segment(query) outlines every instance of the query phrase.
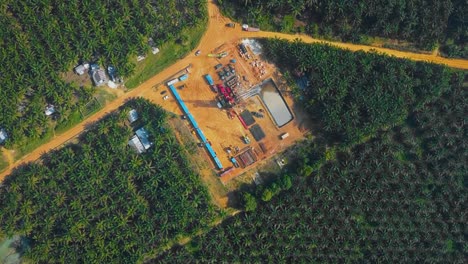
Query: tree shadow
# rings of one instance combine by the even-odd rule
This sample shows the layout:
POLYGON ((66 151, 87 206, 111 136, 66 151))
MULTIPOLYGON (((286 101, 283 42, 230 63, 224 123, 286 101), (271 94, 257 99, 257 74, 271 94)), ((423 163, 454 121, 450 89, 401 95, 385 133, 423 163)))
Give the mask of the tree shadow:
MULTIPOLYGON (((0 182, 0 188, 4 186, 8 186, 16 180, 16 178, 24 174, 29 171, 31 167, 35 162, 28 162, 15 167, 11 172, 11 173, 6 176, 2 182, 0 182)), ((41 159, 43 155, 44 156, 45 153, 41 155, 41 159)))

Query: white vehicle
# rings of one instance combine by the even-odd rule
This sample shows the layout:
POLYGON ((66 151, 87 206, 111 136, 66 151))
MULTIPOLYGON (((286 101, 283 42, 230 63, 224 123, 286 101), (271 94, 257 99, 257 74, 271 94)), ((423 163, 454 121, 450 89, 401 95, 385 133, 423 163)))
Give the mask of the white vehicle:
POLYGON ((282 140, 287 139, 285 138, 289 137, 289 133, 283 133, 280 137, 282 140))
POLYGON ((163 100, 165 100, 169 99, 169 95, 167 95, 163 97, 163 100))

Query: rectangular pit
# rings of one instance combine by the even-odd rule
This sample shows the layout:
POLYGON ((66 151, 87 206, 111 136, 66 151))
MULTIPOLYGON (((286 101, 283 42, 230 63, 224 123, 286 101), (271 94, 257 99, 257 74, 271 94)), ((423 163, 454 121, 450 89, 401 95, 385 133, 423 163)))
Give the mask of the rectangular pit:
POLYGON ((273 119, 277 127, 281 127, 293 120, 293 116, 289 108, 273 80, 271 78, 264 81, 261 85, 261 90, 259 95, 266 107, 273 119))

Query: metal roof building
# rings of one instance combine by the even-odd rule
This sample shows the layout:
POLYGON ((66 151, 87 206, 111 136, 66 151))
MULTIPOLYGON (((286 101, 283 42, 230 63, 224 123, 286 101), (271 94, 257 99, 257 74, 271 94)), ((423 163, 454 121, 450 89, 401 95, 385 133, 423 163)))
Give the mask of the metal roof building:
POLYGON ((96 86, 101 86, 107 83, 108 81, 107 77, 104 71, 105 70, 100 69, 96 69, 98 70, 93 71, 92 76, 93 81, 96 86))
POLYGON ((139 138, 135 135, 129 140, 128 145, 135 149, 137 153, 141 154, 141 153, 145 152, 145 149, 139 138))
POLYGON ((49 116, 55 113, 56 111, 55 107, 53 106, 55 105, 50 104, 46 106, 45 113, 46 116, 49 116))
MULTIPOLYGON (((149 141, 149 135, 147 131, 143 127, 135 131, 135 135, 129 140, 128 145, 135 149, 138 154, 145 152, 153 145, 153 143, 149 141)), ((130 114, 129 116, 129 121, 130 119, 130 114)))
POLYGON ((128 119, 130 123, 132 123, 136 121, 136 119, 137 121, 139 117, 137 111, 135 109, 131 109, 128 114, 128 119))
POLYGON ((0 128, 0 144, 4 142, 8 137, 7 133, 6 132, 3 128, 0 128))
POLYGON ((149 135, 147 131, 142 127, 135 132, 138 137, 146 150, 150 148, 153 144, 153 143, 149 141, 149 135))
POLYGON ((86 69, 85 68, 83 65, 79 65, 74 68, 75 73, 79 75, 83 75, 84 74, 86 69))

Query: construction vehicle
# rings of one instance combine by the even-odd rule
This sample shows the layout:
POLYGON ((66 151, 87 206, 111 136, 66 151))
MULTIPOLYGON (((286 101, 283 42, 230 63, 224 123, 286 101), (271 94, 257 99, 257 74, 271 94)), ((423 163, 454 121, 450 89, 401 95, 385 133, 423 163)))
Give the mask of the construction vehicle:
POLYGON ((235 24, 233 23, 228 23, 227 22, 226 27, 235 28, 235 24))
POLYGON ((221 68, 222 66, 222 64, 220 63, 215 66, 215 70, 217 70, 221 68))
POLYGON ((244 135, 243 138, 245 144, 250 144, 250 142, 251 142, 249 137, 246 135, 244 135))
POLYGON ((228 54, 228 52, 224 51, 226 52, 223 52, 219 53, 220 58, 223 58, 227 56, 228 54))

